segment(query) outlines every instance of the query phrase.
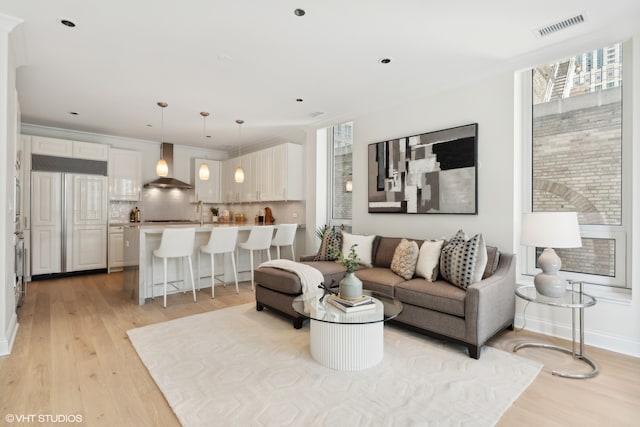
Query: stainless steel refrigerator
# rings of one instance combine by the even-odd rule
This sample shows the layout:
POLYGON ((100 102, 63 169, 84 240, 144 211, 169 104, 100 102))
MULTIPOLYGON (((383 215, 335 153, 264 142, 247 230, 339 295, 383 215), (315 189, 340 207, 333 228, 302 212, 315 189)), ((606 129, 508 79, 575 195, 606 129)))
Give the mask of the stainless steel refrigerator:
POLYGON ((107 177, 103 175, 40 171, 31 171, 31 272, 33 276, 89 270, 107 269, 107 244, 108 184, 107 177))

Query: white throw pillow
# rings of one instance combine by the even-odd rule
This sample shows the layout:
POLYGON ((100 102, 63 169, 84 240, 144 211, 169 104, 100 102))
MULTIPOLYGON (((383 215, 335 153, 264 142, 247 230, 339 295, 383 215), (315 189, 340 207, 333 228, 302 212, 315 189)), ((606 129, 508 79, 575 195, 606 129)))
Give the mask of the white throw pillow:
POLYGON ((347 256, 352 246, 357 245, 354 249, 359 259, 359 263, 367 267, 372 267, 372 252, 373 240, 375 239, 375 235, 367 236, 369 235, 357 235, 348 233, 343 231, 342 236, 342 252, 347 256))
POLYGON ((427 281, 432 282, 436 280, 438 276, 441 250, 445 240, 429 241, 428 240, 423 242, 420 248, 418 260, 416 266, 416 276, 425 278, 427 281))

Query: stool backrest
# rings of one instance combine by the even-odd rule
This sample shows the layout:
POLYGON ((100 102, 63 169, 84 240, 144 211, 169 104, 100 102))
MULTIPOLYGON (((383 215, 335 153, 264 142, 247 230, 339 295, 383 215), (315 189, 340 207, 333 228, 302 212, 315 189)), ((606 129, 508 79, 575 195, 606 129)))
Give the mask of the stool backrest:
POLYGON ((214 227, 211 232, 208 243, 206 245, 203 249, 210 253, 226 253, 235 251, 239 229, 236 227, 214 227))
POLYGON ((274 246, 285 246, 292 245, 294 241, 296 232, 298 225, 296 224, 279 224, 274 238, 271 243, 274 246))
POLYGON ((193 253, 195 240, 195 228, 167 228, 163 230, 160 246, 155 252, 155 256, 165 258, 189 256, 193 253))
POLYGON ((273 234, 274 226, 254 226, 251 230, 248 239, 244 245, 243 245, 245 249, 251 249, 256 250, 269 249, 271 245, 273 234))

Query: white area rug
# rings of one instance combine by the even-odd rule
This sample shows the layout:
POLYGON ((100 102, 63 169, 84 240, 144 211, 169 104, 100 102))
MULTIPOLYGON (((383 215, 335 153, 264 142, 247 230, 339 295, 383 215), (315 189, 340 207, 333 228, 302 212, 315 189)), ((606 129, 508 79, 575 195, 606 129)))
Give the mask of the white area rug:
POLYGON ((291 322, 269 311, 257 312, 253 303, 130 330, 128 334, 140 357, 180 421, 185 426, 406 426, 490 426, 495 424, 504 412, 535 378, 542 365, 513 354, 483 346, 480 360, 469 359, 463 347, 447 344, 391 326, 385 325, 385 354, 381 364, 368 370, 355 372, 338 372, 319 365, 310 357, 308 324, 301 330, 292 329, 291 322))

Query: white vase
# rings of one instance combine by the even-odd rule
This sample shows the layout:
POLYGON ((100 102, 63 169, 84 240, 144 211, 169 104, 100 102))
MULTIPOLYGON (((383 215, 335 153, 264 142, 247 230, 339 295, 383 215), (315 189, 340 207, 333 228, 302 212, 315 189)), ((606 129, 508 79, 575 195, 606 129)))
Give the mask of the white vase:
POLYGON ((362 297, 362 281, 356 277, 354 273, 347 273, 344 278, 340 281, 339 292, 341 298, 348 299, 356 299, 362 297))

